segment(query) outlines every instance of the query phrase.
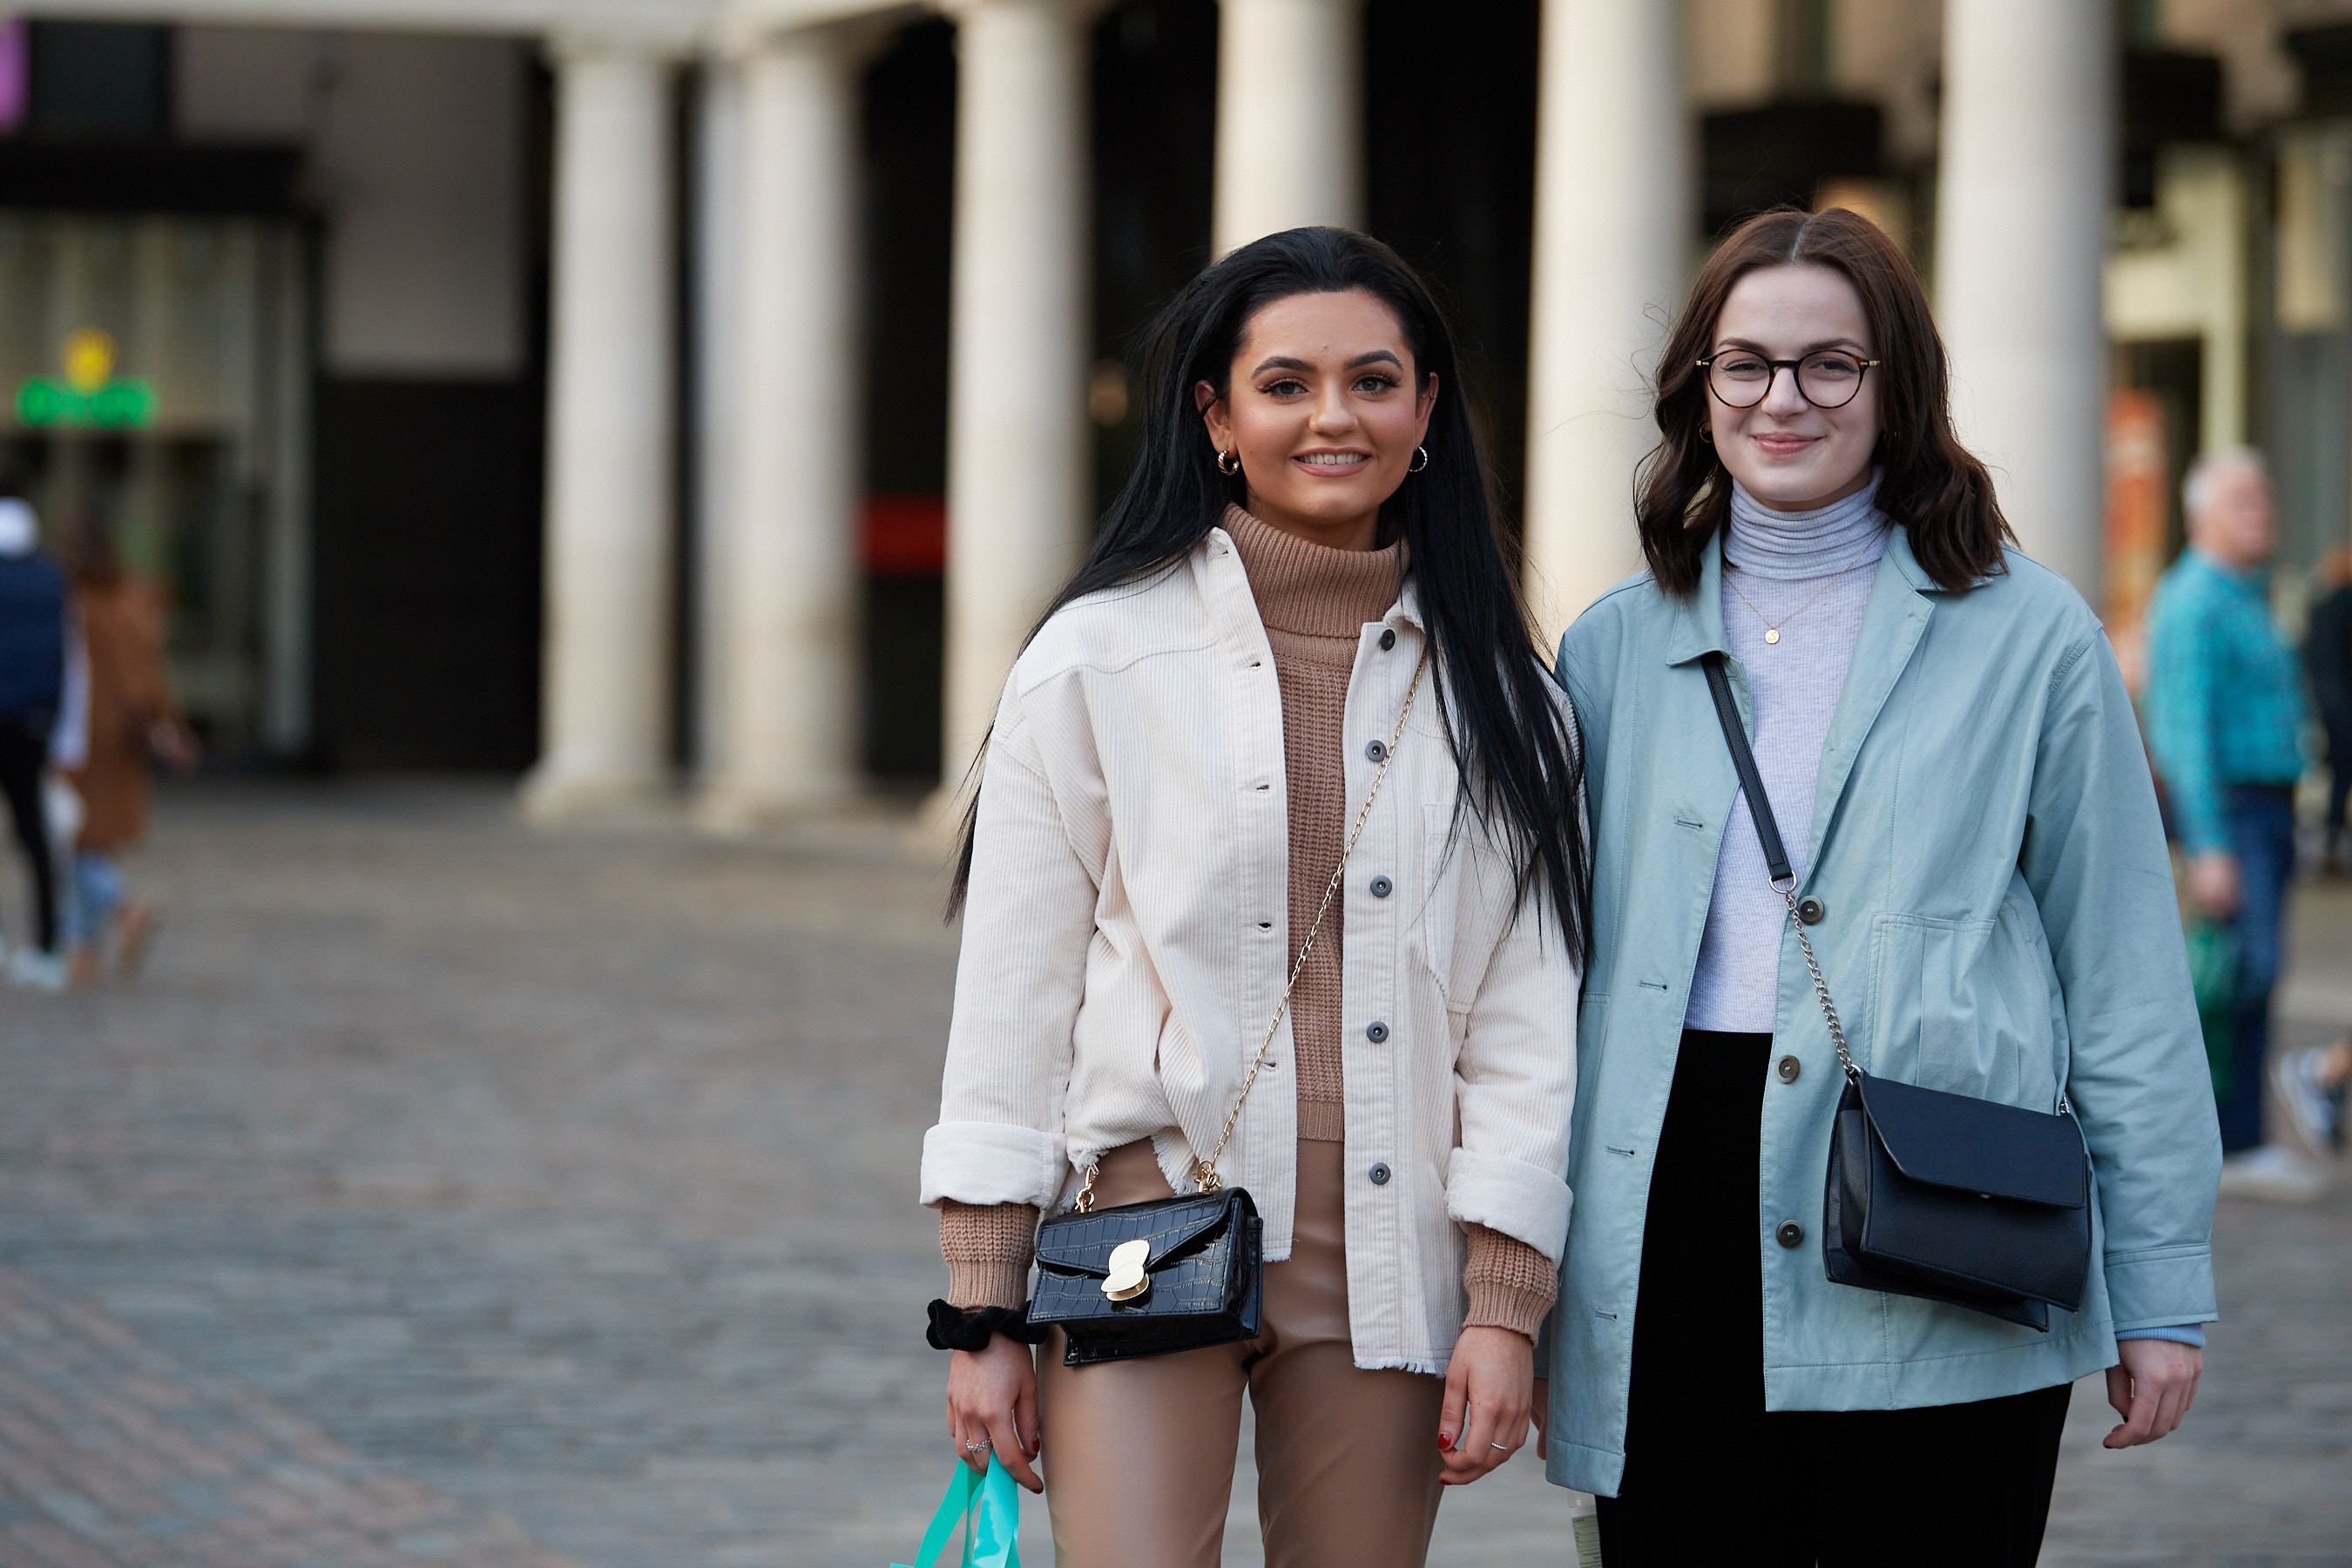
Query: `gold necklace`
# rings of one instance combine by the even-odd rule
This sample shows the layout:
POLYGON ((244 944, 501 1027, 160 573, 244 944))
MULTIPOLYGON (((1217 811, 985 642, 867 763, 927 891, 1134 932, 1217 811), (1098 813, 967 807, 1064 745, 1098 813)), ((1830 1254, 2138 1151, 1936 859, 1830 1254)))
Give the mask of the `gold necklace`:
MULTIPOLYGON (((1780 628, 1816 602, 1857 565, 1877 542, 1874 534, 1873 539, 1843 568, 1803 603, 1782 616, 1777 625, 1769 621, 1728 576, 1724 579, 1726 583, 1765 626, 1765 643, 1775 646, 1780 640, 1780 628)), ((1739 568, 1727 561, 1727 566, 1735 571, 1739 568)))

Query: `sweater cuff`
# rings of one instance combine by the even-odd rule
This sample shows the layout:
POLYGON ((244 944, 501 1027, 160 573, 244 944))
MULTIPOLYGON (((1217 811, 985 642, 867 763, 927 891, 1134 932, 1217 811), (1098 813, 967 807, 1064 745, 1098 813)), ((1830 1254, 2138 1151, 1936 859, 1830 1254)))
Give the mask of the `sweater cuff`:
POLYGON ((1558 1275, 1544 1256, 1529 1244, 1477 1224, 1468 1227, 1468 1258, 1463 1280, 1470 1301, 1464 1327, 1492 1326, 1511 1330, 1534 1340, 1557 1299, 1558 1275))
POLYGON ((2118 1342, 2152 1339, 2168 1341, 2200 1349, 2205 1345, 2205 1338, 2201 1328, 2194 1323, 2120 1331, 2115 1336, 2118 1342))
POLYGON ((948 1302, 962 1310, 986 1307, 1019 1308, 1026 1302, 1039 1209, 1025 1204, 968 1205, 947 1199, 940 1207, 940 1247, 949 1268, 948 1302))

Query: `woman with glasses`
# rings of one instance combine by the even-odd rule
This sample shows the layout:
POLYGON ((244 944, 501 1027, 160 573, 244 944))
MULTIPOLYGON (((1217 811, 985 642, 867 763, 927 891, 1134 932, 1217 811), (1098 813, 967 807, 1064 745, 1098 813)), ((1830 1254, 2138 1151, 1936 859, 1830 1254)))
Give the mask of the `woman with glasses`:
POLYGON ((1957 442, 1947 412, 1946 357, 1918 281, 1897 247, 1864 218, 1839 211, 1767 213, 1737 230, 1705 266, 1668 342, 1654 395, 1661 441, 1644 473, 1635 516, 1650 568, 1587 609, 1563 639, 1557 667, 1586 729, 1595 841, 1594 939, 1578 1031, 1581 1082, 1570 1179, 1580 1196, 1549 1347, 1551 1479, 1597 1494, 1610 1568, 1688 1563, 2029 1564, 2037 1557, 2073 1380, 2105 1368, 2116 1448, 2161 1438, 2187 1414, 2201 1367, 2200 1324, 2216 1317, 2208 1237, 2220 1163, 2216 1125, 2158 810, 2132 709, 2096 616, 2065 582, 2015 552, 1986 468, 1957 442), (1831 1279, 1849 1241, 1826 1200, 1832 1133, 1849 1079, 1822 994, 1842 1018, 1859 1093, 1881 1080, 2032 1111, 2042 1134, 2071 1114, 2094 1173, 2074 1204, 2091 1210, 2077 1310, 2042 1303, 2043 1330, 1930 1292, 1831 1279), (1719 712, 1716 683, 1754 755, 1747 788, 1719 712), (1752 795, 1768 804, 1782 851, 1767 850, 1752 795))

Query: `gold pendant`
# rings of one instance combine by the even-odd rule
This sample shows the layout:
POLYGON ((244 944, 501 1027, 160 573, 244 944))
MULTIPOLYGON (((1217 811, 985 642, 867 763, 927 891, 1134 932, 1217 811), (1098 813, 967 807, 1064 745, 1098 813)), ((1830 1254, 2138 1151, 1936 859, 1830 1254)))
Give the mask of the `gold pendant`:
POLYGON ((1121 1244, 1113 1250, 1108 1260, 1110 1271, 1101 1287, 1104 1294, 1112 1301, 1124 1301, 1140 1295, 1150 1287, 1145 1267, 1150 1256, 1150 1245, 1147 1239, 1136 1238, 1121 1244))
POLYGON ((1780 639, 1779 629, 1768 627, 1765 633, 1764 640, 1769 644, 1777 645, 1780 639))

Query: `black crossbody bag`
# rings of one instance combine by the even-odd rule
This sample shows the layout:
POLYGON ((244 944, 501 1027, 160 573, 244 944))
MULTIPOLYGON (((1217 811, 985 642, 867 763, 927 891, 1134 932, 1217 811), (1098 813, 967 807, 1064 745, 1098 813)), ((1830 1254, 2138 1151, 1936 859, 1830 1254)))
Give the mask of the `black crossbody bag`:
POLYGON ((2079 1310, 2091 1258, 2090 1166, 2081 1132, 2062 1093, 2056 1115, 1872 1077, 1857 1068, 1799 911, 1795 880, 1718 653, 1703 659, 1715 707, 1751 812, 1772 887, 1784 897, 1845 1081, 1835 1119, 1826 1176, 1822 1238, 1826 1274, 1831 1282, 1960 1306, 2046 1332, 2049 1306, 2079 1310))
POLYGON ((1224 1187, 1215 1169, 1287 1010, 1289 1001, 1403 736, 1428 662, 1426 650, 1415 670, 1391 738, 1288 978, 1288 982, 1213 1150, 1195 1163, 1195 1193, 1097 1210, 1092 1198, 1100 1162, 1089 1165, 1075 1209, 1042 1223, 1035 1242, 1039 1272, 1025 1321, 1034 1333, 1059 1326, 1066 1337, 1065 1365, 1075 1366, 1169 1353, 1255 1338, 1260 1331, 1263 1271, 1261 1219, 1247 1190, 1224 1187))

